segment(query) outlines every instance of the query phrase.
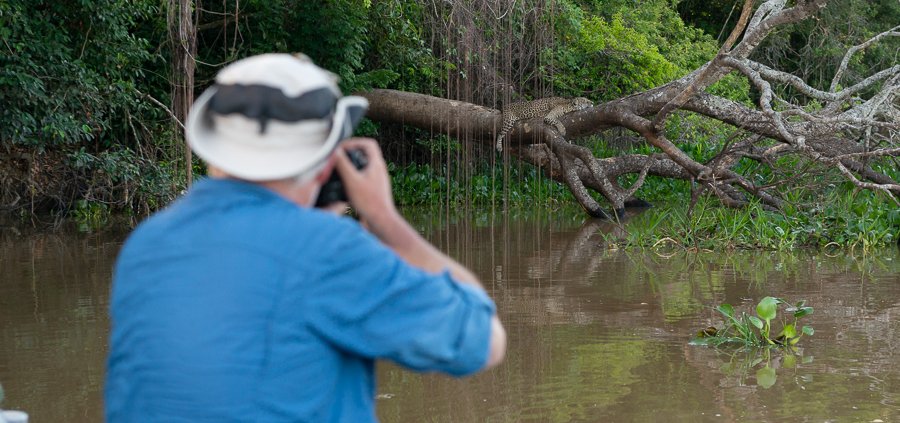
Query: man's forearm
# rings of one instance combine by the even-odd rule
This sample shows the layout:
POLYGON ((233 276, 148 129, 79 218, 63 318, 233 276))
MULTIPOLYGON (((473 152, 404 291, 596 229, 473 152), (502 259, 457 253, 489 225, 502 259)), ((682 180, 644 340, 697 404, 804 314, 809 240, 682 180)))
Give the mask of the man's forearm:
POLYGON ((399 214, 382 217, 379 222, 369 222, 370 230, 386 245, 393 250, 405 261, 411 265, 430 272, 439 272, 447 269, 455 280, 484 288, 474 274, 459 263, 439 250, 426 240, 399 214))
MULTIPOLYGON (((381 216, 378 222, 369 222, 369 230, 404 260, 411 265, 430 272, 439 272, 447 269, 456 282, 472 285, 484 290, 483 286, 474 274, 462 265, 439 250, 422 237, 398 212, 391 215, 381 216)), ((488 354, 484 369, 496 366, 504 359, 507 347, 506 332, 496 314, 491 317, 491 333, 488 354)))

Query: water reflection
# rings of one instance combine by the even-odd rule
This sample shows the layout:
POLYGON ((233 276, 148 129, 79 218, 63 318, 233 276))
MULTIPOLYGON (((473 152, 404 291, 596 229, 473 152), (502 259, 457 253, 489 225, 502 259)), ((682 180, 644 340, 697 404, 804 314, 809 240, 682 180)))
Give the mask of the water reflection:
MULTIPOLYGON (((385 422, 400 422, 739 421, 900 421, 900 332, 900 255, 895 249, 864 257, 747 252, 620 251, 606 247, 603 234, 620 232, 622 227, 608 222, 584 221, 580 214, 447 214, 411 211, 415 226, 429 239, 476 271, 493 295, 510 334, 508 361, 493 371, 466 379, 414 374, 385 363, 379 365, 378 415, 385 422), (760 356, 686 345, 697 329, 722 322, 712 307, 725 302, 747 312, 766 295, 807 300, 816 312, 803 320, 816 328, 815 336, 803 338, 797 358, 775 352, 756 363, 760 356), (766 363, 776 376, 768 390, 760 386, 767 376, 766 363)), ((108 326, 106 312, 110 270, 125 231, 86 235, 71 231, 31 232, 0 227, 0 379, 8 395, 4 405, 29 411, 33 422, 101 421, 103 372, 108 326)))
POLYGON ((895 355, 898 324, 893 318, 900 303, 900 269, 896 250, 861 258, 804 253, 691 252, 626 252, 607 249, 601 233, 620 230, 615 224, 595 222, 581 223, 567 216, 531 216, 520 217, 470 216, 471 225, 461 218, 427 224, 429 236, 454 248, 454 255, 476 270, 490 288, 510 331, 510 353, 503 367, 469 380, 451 380, 438 376, 415 376, 389 365, 380 366, 381 390, 392 396, 379 401, 379 415, 387 422, 424 421, 807 421, 891 421, 900 417, 899 386, 900 362, 895 355), (685 344, 696 330, 722 320, 711 308, 726 301, 747 312, 766 294, 808 300, 817 313, 806 318, 817 330, 815 337, 803 339, 801 357, 782 356, 779 352, 764 360, 685 344))
POLYGON ((29 411, 32 422, 101 421, 101 389, 104 371, 108 325, 106 312, 111 266, 123 233, 117 232, 98 235, 79 235, 74 231, 45 232, 7 227, 0 229, 0 379, 6 392, 5 407, 29 411))

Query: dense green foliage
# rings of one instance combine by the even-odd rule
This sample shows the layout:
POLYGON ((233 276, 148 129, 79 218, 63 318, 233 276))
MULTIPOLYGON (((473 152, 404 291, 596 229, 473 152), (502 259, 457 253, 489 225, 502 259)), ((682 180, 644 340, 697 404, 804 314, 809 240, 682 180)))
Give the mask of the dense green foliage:
POLYGON ((402 166, 392 164, 388 167, 393 179, 394 198, 399 205, 429 205, 448 204, 456 206, 467 206, 472 205, 486 207, 513 206, 522 207, 540 207, 544 210, 575 206, 574 199, 566 187, 546 178, 534 166, 526 165, 505 170, 499 167, 480 166, 467 181, 445 176, 448 172, 439 171, 430 165, 413 164, 402 166))
POLYGON ((4 183, 3 198, 8 198, 8 190, 27 185, 33 206, 64 207, 82 199, 114 204, 121 208, 155 208, 170 196, 171 182, 164 157, 156 154, 154 144, 165 136, 168 124, 160 124, 161 111, 142 99, 142 83, 146 70, 156 58, 149 41, 133 34, 138 22, 160 12, 151 2, 115 0, 68 2, 0 0, 0 34, 3 42, 0 63, 0 141, 6 148, 0 176, 4 183), (26 159, 31 169, 27 175, 16 174, 15 159, 26 159), (137 180, 142 173, 147 180, 137 180))
POLYGON ((0 132, 3 141, 32 146, 48 147, 64 144, 82 144, 94 142, 110 146, 128 138, 129 127, 121 124, 129 113, 140 113, 141 103, 134 87, 143 76, 144 63, 150 59, 149 42, 130 33, 135 21, 151 12, 147 4, 136 4, 118 0, 71 2, 0 1, 0 35, 3 39, 2 66, 0 70, 0 100, 4 104, 0 132), (119 12, 124 8, 129 9, 130 13, 119 12))
MULTIPOLYGON (((222 66, 246 56, 266 52, 303 52, 339 76, 346 93, 371 88, 390 88, 474 101, 497 107, 499 85, 511 86, 517 97, 532 98, 548 95, 586 96, 596 101, 609 100, 657 86, 693 71, 717 52, 719 40, 736 18, 741 2, 680 0, 581 0, 525 1, 501 20, 474 1, 455 2, 340 0, 317 2, 301 0, 229 0, 203 4, 197 11, 196 94, 206 88, 222 66), (472 38, 475 30, 484 32, 484 39, 472 38)), ((173 44, 168 35, 167 2, 144 0, 113 0, 58 2, 42 0, 0 0, 0 150, 0 206, 26 212, 42 210, 61 211, 98 225, 111 212, 146 213, 164 205, 184 188, 183 146, 177 125, 164 105, 171 105, 173 44)), ((539 169, 484 160, 488 156, 443 135, 410 128, 365 122, 360 132, 379 137, 392 164, 398 203, 406 204, 563 207, 574 203, 566 187, 543 177, 539 169)), ((793 203, 813 206, 810 214, 791 207, 779 214, 752 207, 743 211, 722 211, 702 198, 689 214, 683 207, 649 214, 644 219, 661 221, 658 235, 636 230, 626 245, 651 245, 666 236, 685 246, 722 241, 722 225, 766 217, 765 230, 788 233, 762 239, 747 222, 724 238, 733 246, 770 247, 777 245, 856 245, 896 242, 898 217, 882 197, 870 193, 856 194, 839 182, 824 198, 812 190, 794 196, 793 203)), ((830 82, 828 73, 847 47, 895 24, 900 16, 900 7, 894 0, 851 0, 826 9, 820 20, 807 21, 778 32, 758 51, 762 61, 785 68, 823 88, 830 82)), ((718 143, 732 130, 692 115, 680 115, 670 120, 667 136, 696 158, 713 158, 718 143)), ((639 194, 655 203, 691 194, 688 183, 651 178, 639 194)), ((897 60, 889 46, 875 46, 850 64, 856 74, 897 60)), ((752 98, 747 80, 731 75, 711 88, 715 93, 745 103, 752 98)), ((654 151, 641 143, 612 147, 610 135, 602 134, 589 141, 599 156, 654 151)), ((782 178, 761 171, 760 178, 782 178)))
POLYGON ((698 29, 685 25, 667 0, 646 1, 637 9, 631 1, 589 1, 583 8, 573 2, 560 2, 563 12, 556 22, 560 38, 572 42, 562 43, 547 51, 556 65, 548 76, 559 90, 569 95, 581 95, 588 91, 605 101, 658 86, 689 73, 713 57, 719 48, 713 39, 698 29))

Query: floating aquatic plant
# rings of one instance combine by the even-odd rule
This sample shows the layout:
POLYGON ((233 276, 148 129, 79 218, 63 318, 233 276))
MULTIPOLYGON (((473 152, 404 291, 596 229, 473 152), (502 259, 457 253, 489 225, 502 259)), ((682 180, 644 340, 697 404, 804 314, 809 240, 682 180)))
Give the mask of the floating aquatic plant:
POLYGON ((797 344, 804 335, 814 335, 814 329, 810 326, 798 326, 800 319, 813 313, 813 308, 805 305, 805 300, 792 304, 783 299, 767 296, 756 305, 756 316, 741 312, 739 316, 730 304, 722 304, 715 309, 726 318, 724 326, 720 329, 714 326, 699 331, 691 344, 719 346, 725 344, 741 344, 747 347, 791 347, 797 344), (784 309, 780 320, 781 328, 774 337, 773 322, 779 315, 778 310, 782 305, 784 309))

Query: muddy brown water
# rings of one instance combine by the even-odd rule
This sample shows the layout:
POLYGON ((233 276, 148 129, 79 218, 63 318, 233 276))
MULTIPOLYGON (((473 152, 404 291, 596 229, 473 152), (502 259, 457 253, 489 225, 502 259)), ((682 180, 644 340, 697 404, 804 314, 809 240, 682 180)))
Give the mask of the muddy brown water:
MULTIPOLYGON (((415 212, 415 227, 434 243, 476 271, 496 301, 510 338, 506 362, 492 371, 462 379, 408 372, 388 363, 378 364, 378 415, 382 422, 893 422, 900 421, 900 255, 895 248, 867 255, 851 254, 747 252, 619 251, 603 246, 601 234, 622 230, 609 223, 584 222, 580 215, 486 214, 446 216, 438 212, 415 212), (721 321, 712 308, 726 301, 747 312, 765 295, 807 300, 816 312, 803 320, 816 329, 814 336, 801 339, 798 355, 744 353, 687 345, 693 332, 721 321), (777 376, 773 386, 761 387, 756 375, 767 363, 777 376)), ((73 230, 36 231, 0 225, 0 381, 6 392, 5 408, 28 410, 34 422, 102 422, 102 391, 108 328, 107 309, 111 267, 127 231, 114 229, 86 235, 73 230)))

